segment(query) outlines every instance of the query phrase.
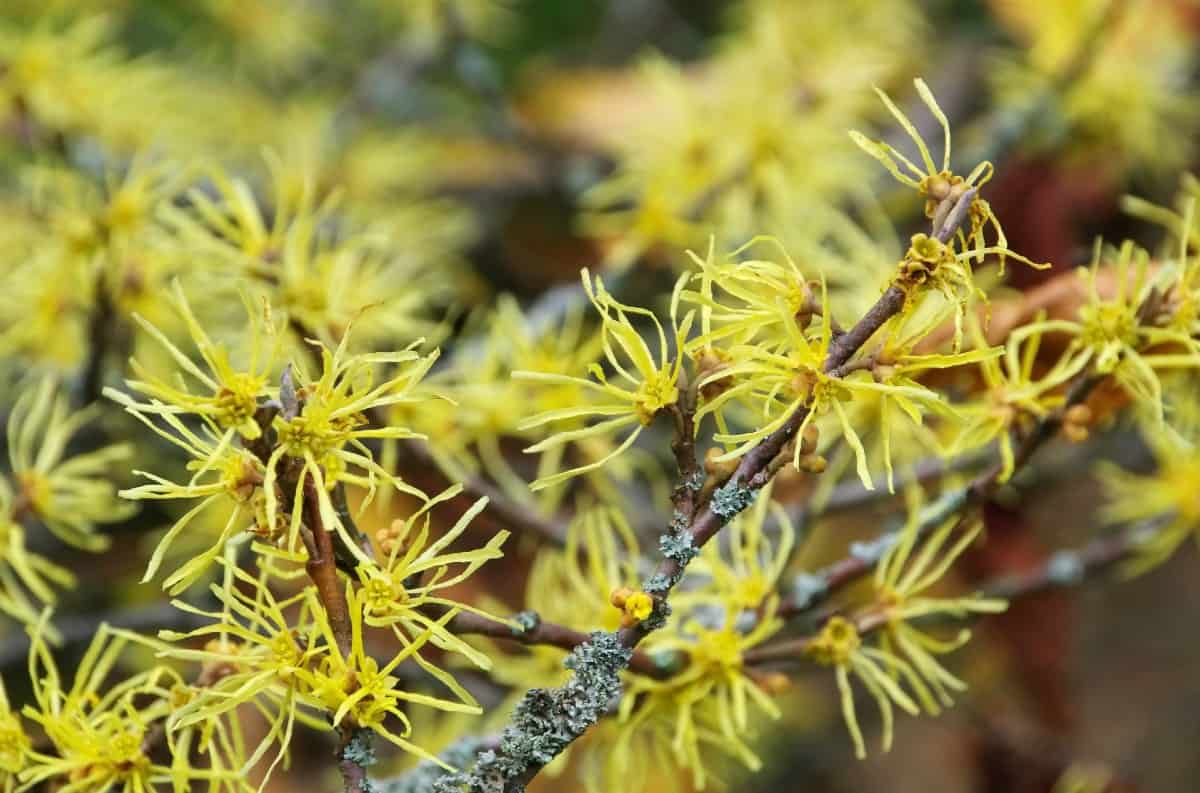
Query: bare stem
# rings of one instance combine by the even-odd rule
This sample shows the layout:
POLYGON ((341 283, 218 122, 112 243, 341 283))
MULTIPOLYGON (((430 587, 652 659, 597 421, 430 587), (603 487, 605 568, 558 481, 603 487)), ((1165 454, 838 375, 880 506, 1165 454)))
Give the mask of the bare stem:
MULTIPOLYGON (((1034 595, 1048 590, 1078 586, 1120 563, 1135 557, 1139 550, 1159 529, 1160 520, 1135 525, 1110 536, 1095 538, 1079 548, 1056 551, 1032 569, 1019 573, 999 576, 983 584, 980 590, 984 597, 1012 600, 1034 595)), ((748 651, 743 656, 744 663, 751 666, 780 662, 793 662, 803 659, 816 636, 809 635, 771 643, 748 651)), ((850 617, 860 635, 866 635, 887 625, 887 616, 879 609, 873 607, 850 617)))
POLYGON ((669 409, 676 426, 672 446, 678 469, 678 482, 672 493, 672 501, 676 511, 685 519, 690 520, 694 514, 697 506, 697 496, 703 478, 696 455, 695 436, 695 415, 698 396, 697 386, 686 384, 686 372, 680 371, 679 400, 669 409))
POLYGON ((317 486, 311 476, 306 476, 303 488, 303 519, 312 534, 314 555, 310 551, 310 557, 306 564, 306 571, 313 582, 325 611, 340 652, 344 658, 350 656, 352 639, 351 620, 344 590, 338 576, 332 537, 321 516, 317 486))
MULTIPOLYGON (((890 546, 889 535, 884 535, 874 542, 857 548, 856 552, 816 572, 800 574, 793 582, 792 592, 780 606, 780 616, 787 618, 808 612, 851 583, 870 573, 890 546)), ((919 536, 924 536, 955 514, 965 514, 992 496, 1000 486, 1003 464, 997 461, 964 487, 943 496, 928 509, 917 530, 919 536)), ((1014 455, 1014 470, 1021 470, 1038 450, 1061 429, 1063 414, 1074 405, 1081 404, 1106 377, 1094 375, 1085 375, 1078 378, 1069 389, 1063 404, 1057 409, 1043 417, 1023 439, 1014 455)))
MULTIPOLYGON (((447 626, 454 633, 486 636, 494 639, 517 642, 524 645, 537 645, 554 646, 570 652, 590 640, 590 635, 559 624, 543 621, 535 612, 524 612, 515 617, 522 627, 515 629, 506 624, 472 612, 461 612, 451 619, 447 626)), ((639 674, 658 679, 664 679, 674 674, 678 666, 674 657, 659 658, 644 652, 634 651, 628 668, 639 674)))
POLYGON ((357 728, 346 728, 340 730, 341 739, 337 753, 338 768, 342 778, 345 793, 373 793, 375 786, 369 778, 367 770, 376 760, 371 741, 372 733, 368 730, 357 728))

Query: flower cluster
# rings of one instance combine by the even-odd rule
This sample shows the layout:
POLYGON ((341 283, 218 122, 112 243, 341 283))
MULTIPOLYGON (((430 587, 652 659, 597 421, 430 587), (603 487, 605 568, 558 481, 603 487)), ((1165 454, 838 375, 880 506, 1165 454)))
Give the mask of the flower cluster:
POLYGON ((1012 258, 1043 270, 1051 265, 1036 263, 1009 249, 1004 231, 987 201, 978 192, 991 178, 995 167, 988 161, 979 162, 965 178, 951 170, 951 135, 949 122, 926 83, 918 78, 914 82, 918 95, 940 125, 943 133, 943 155, 940 166, 934 161, 928 145, 916 127, 883 91, 876 89, 881 100, 917 147, 921 162, 919 166, 894 147, 882 140, 871 140, 857 130, 850 133, 855 143, 882 164, 897 181, 917 191, 925 200, 925 214, 932 222, 933 234, 915 233, 898 271, 895 283, 903 289, 932 286, 958 307, 955 317, 955 349, 961 345, 962 325, 969 302, 978 297, 986 301, 986 294, 976 286, 973 268, 991 254, 997 256, 1002 272, 1005 261, 1012 258), (990 229, 994 234, 994 241, 989 243, 984 235, 990 229), (947 224, 955 224, 946 234, 947 224), (965 217, 954 218, 965 211, 965 217))
POLYGON ((461 610, 483 613, 447 593, 500 553, 508 532, 497 532, 485 546, 465 552, 448 549, 488 503, 481 498, 450 528, 434 537, 430 510, 462 492, 457 485, 432 498, 400 480, 376 460, 373 444, 415 436, 407 427, 374 424, 388 409, 415 399, 414 389, 437 358, 411 348, 394 353, 351 354, 346 333, 333 350, 312 341, 321 366, 319 376, 306 376, 303 360, 280 367, 279 335, 284 322, 265 305, 260 311, 247 301, 252 342, 236 364, 231 350, 211 339, 194 316, 183 293, 176 291, 176 306, 190 332, 201 366, 147 321, 144 325, 188 376, 169 383, 149 375, 127 383, 136 397, 110 388, 106 393, 134 417, 187 455, 191 478, 178 482, 146 472, 150 483, 121 492, 128 498, 192 502, 152 553, 145 580, 155 576, 176 543, 204 547, 165 578, 164 587, 175 595, 214 571, 224 571, 209 588, 222 607, 213 613, 176 601, 178 606, 212 622, 187 633, 164 632, 170 641, 204 640, 204 648, 177 647, 161 651, 164 656, 200 663, 205 685, 196 687, 165 722, 168 735, 197 730, 250 703, 269 718, 270 730, 242 761, 248 768, 277 746, 268 774, 285 757, 296 723, 319 728, 370 729, 403 750, 430 758, 410 737, 412 726, 405 708, 417 704, 451 712, 481 712, 475 698, 430 656, 430 650, 459 654, 485 670, 491 661, 446 628, 461 610), (417 509, 367 537, 360 534, 346 504, 346 488, 360 494, 360 520, 379 486, 418 499, 417 509), (424 672, 452 698, 410 690, 400 677, 411 668, 424 672), (384 664, 376 660, 367 637, 385 628, 399 645, 384 664), (217 537, 198 538, 198 516, 212 509, 227 515, 217 537), (248 544, 259 560, 260 574, 252 576, 234 562, 236 551, 248 544), (315 585, 284 595, 307 570, 315 585), (339 580, 335 564, 354 574, 339 580), (315 572, 323 564, 333 579, 315 572))
POLYGON ((170 788, 180 791, 201 784, 214 791, 245 791, 248 787, 241 773, 240 733, 219 722, 206 725, 201 736, 194 731, 168 736, 175 761, 169 764, 156 760, 154 750, 161 737, 156 733, 190 688, 170 667, 156 666, 113 683, 108 681, 127 646, 148 640, 102 624, 75 671, 73 681, 64 680, 46 641, 47 612, 31 630, 30 672, 34 701, 22 709, 22 716, 38 727, 47 740, 33 747, 27 737, 22 740, 21 723, 8 713, 4 727, 6 771, 12 768, 18 791, 29 790, 48 780, 65 780, 63 791, 116 790, 126 793, 170 788), (185 762, 191 749, 203 751, 207 763, 202 766, 185 762))

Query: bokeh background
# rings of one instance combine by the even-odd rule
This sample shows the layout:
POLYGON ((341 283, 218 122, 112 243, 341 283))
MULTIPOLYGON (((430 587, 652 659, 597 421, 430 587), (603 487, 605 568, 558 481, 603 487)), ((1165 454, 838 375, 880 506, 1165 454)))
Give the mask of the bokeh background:
MULTIPOLYGON (((877 278, 924 218, 845 135, 848 128, 891 129, 871 86, 885 87, 933 139, 938 131, 910 91, 913 76, 927 79, 952 122, 963 163, 990 157, 997 173, 985 192, 1017 252, 1055 265, 1045 272, 1014 268, 995 318, 1067 311, 1079 297, 1065 279, 1089 257, 1095 235, 1156 245, 1163 230, 1129 217, 1123 194, 1169 205, 1184 173, 1195 170, 1200 122, 1200 4, 1189 0, 569 0, 4 0, 0 5, 0 403, 7 413, 17 383, 32 372, 58 372, 82 402, 123 377, 126 358, 145 344, 131 314, 168 322, 162 295, 173 277, 216 296, 225 289, 202 258, 156 247, 140 226, 147 202, 185 168, 243 178, 269 206, 313 189, 322 200, 336 194, 336 217, 372 230, 380 265, 329 290, 330 272, 297 279, 280 293, 288 312, 330 318, 330 333, 368 302, 386 303, 390 322, 372 331, 380 348, 425 336, 448 350, 447 378, 464 380, 515 357, 495 316, 516 300, 538 330, 555 334, 580 303, 579 268, 603 272, 615 294, 638 304, 666 294, 689 249, 728 248, 759 234, 775 235, 797 258, 822 259, 834 284, 877 278), (132 240, 119 257, 100 263, 79 253, 97 245, 98 213, 132 240), (125 205, 112 199, 140 167, 150 174, 125 205), (47 234, 63 244, 47 253, 47 234)), ((769 791, 976 791, 992 793, 1200 790, 1200 579, 1191 545, 1164 568, 1131 582, 1112 576, 1021 600, 1005 615, 986 619, 960 666, 973 692, 939 719, 900 720, 894 751, 856 762, 837 716, 833 688, 819 670, 798 679, 785 700, 785 717, 762 734, 763 772, 729 771, 730 788, 769 791), (1091 778, 1091 788, 1071 788, 1063 775, 1091 778)), ((963 565, 966 583, 1034 566, 1056 548, 1091 537, 1100 496, 1084 462, 1099 455, 1136 468, 1150 463, 1135 434, 1119 426, 1095 440, 1048 454, 987 507, 989 542, 963 565)), ((148 548, 168 516, 150 507, 111 527, 113 550, 92 556, 44 541, 42 551, 79 574, 80 589, 63 595, 58 618, 69 641, 85 639, 100 617, 150 630, 174 619, 155 585, 137 585, 148 548)), ((849 498, 823 518, 800 563, 816 565, 843 555, 850 540, 872 537, 895 502, 849 498)), ((332 789, 324 739, 304 733, 271 791, 332 789)), ((477 584, 517 608, 531 551, 524 545, 477 584)), ((488 393, 497 455, 516 458, 522 442, 502 437, 523 406, 488 393)), ((26 645, 19 629, 1 625, 0 665, 11 692, 18 689, 26 645)), ((506 467, 475 463, 469 451, 454 449, 440 463, 475 470, 507 490, 506 467)), ((408 477, 433 489, 445 483, 428 460, 412 464, 408 477)), ((581 789, 572 769, 534 785, 543 792, 581 789)), ((447 741, 465 724, 448 720, 434 730, 447 741)), ((651 485, 645 510, 667 503, 651 485)), ((505 694, 492 692, 494 725, 505 694)), ((658 481, 635 467, 627 480, 658 481)))

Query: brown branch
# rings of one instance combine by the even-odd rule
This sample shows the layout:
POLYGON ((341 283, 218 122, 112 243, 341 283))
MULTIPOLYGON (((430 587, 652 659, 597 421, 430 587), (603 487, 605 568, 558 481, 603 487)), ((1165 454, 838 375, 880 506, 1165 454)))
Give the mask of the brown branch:
POLYGON ((116 336, 121 330, 104 271, 102 269, 93 287, 96 293, 95 304, 91 309, 88 319, 88 350, 79 383, 78 401, 81 406, 90 405, 99 398, 103 387, 104 375, 104 367, 116 336))
MULTIPOLYGON (((1113 535, 1096 538, 1076 549, 1062 549, 1052 554, 1029 571, 999 576, 982 585, 980 592, 983 597, 1013 600, 1054 589, 1077 586, 1120 563, 1135 557, 1140 547, 1159 530, 1161 520, 1131 526, 1113 535)), ((754 666, 770 663, 796 661, 804 658, 816 635, 808 635, 780 641, 754 648, 743 654, 743 663, 754 666)), ((861 635, 866 635, 887 625, 887 615, 879 608, 872 607, 849 618, 861 635)))
MULTIPOLYGON (((750 667, 779 662, 793 662, 805 659, 811 645, 818 637, 814 634, 775 642, 750 649, 743 654, 742 658, 745 665, 750 667)), ((872 608, 848 618, 860 636, 866 636, 886 626, 889 622, 886 614, 882 609, 872 608)))
MULTIPOLYGON (((352 624, 344 589, 338 575, 338 568, 332 533, 322 518, 317 485, 313 477, 302 471, 299 475, 304 476, 302 518, 312 538, 306 543, 310 557, 306 564, 306 571, 316 588, 338 648, 343 658, 348 658, 352 652, 352 624)), ((346 793, 371 793, 373 787, 366 768, 374 762, 371 731, 358 728, 352 721, 345 721, 338 726, 340 741, 335 755, 346 793)))
POLYGON ((679 398, 676 404, 670 406, 669 411, 675 423, 675 431, 671 446, 678 468, 678 480, 671 497, 676 512, 686 520, 691 520, 697 507, 697 495, 703 483, 703 475, 697 461, 695 439, 695 416, 698 397, 698 386, 686 383, 687 373, 680 369, 679 398))
POLYGON ((303 488, 303 520, 313 537, 309 560, 306 564, 306 571, 315 586, 327 616, 339 650, 344 658, 351 654, 352 638, 351 620, 344 590, 338 576, 332 537, 321 516, 317 486, 312 476, 306 476, 303 488))
MULTIPOLYGON (((892 283, 875 304, 849 331, 832 339, 823 369, 829 375, 840 376, 842 369, 850 359, 883 325, 886 321, 900 312, 905 304, 907 293, 901 286, 892 283)), ((968 216, 970 207, 978 192, 972 187, 964 192, 945 216, 945 220, 934 230, 933 237, 943 244, 949 243, 968 216)))
MULTIPOLYGON (((655 573, 642 586, 655 600, 652 618, 612 634, 596 633, 570 656, 575 676, 564 686, 552 691, 531 690, 518 707, 513 723, 504 732, 510 740, 476 767, 475 775, 464 780, 473 790, 482 790, 484 777, 493 776, 493 783, 503 780, 503 790, 513 793, 522 789, 555 756, 586 730, 603 709, 596 696, 619 687, 618 671, 631 663, 633 651, 642 638, 664 623, 668 613, 667 599, 691 559, 731 519, 749 506, 770 477, 761 475, 796 436, 810 409, 806 403, 785 420, 784 424, 741 457, 733 473, 682 526, 677 521, 659 540, 664 555, 655 573), (556 721, 556 735, 544 734, 545 719, 556 721), (522 744, 528 741, 546 745, 532 753, 522 744)), ((892 285, 854 326, 831 342, 822 371, 835 374, 888 320, 902 311, 908 296, 901 288, 892 285)), ((965 218, 965 213, 955 212, 954 217, 965 218)))
MULTIPOLYGON (((535 613, 526 611, 516 616, 518 621, 524 626, 517 630, 506 624, 473 612, 460 612, 447 623, 448 630, 459 635, 478 635, 500 640, 517 642, 524 645, 554 646, 569 652, 590 640, 590 635, 559 624, 544 621, 535 613)), ((657 679, 666 679, 678 670, 677 659, 671 656, 662 659, 644 652, 634 651, 629 668, 638 674, 657 679)))
POLYGON ((1077 586, 1092 577, 1136 556, 1141 547, 1161 529, 1161 521, 1131 526, 1115 534, 1096 538, 1076 549, 1065 549, 1057 551, 1035 567, 1024 572, 1002 575, 984 584, 980 589, 985 596, 1011 600, 1049 590, 1077 586))
MULTIPOLYGON (((781 605, 779 614, 786 619, 811 610, 851 583, 868 574, 890 546, 893 534, 884 535, 871 543, 857 547, 853 553, 816 572, 799 574, 793 581, 793 590, 781 605)), ((954 514, 964 514, 993 496, 1001 484, 1002 462, 998 461, 977 476, 966 486, 943 496, 928 509, 918 528, 918 536, 926 535, 954 514)), ((1085 375, 1078 377, 1069 389, 1062 405, 1039 420, 1024 438, 1014 454, 1014 471, 1020 470, 1045 443, 1055 436, 1062 425, 1062 417, 1068 409, 1083 402, 1107 376, 1085 375)))
POLYGON ((339 730, 341 738, 336 755, 345 793, 372 793, 377 789, 369 777, 367 769, 376 761, 371 741, 373 734, 370 730, 350 727, 344 727, 339 730))
POLYGON ((923 483, 949 474, 978 469, 991 460, 990 454, 968 453, 949 460, 935 456, 919 460, 906 469, 897 471, 895 477, 895 493, 879 488, 867 489, 856 476, 833 487, 828 497, 819 505, 804 503, 787 505, 789 517, 798 524, 803 524, 816 518, 836 513, 861 509, 882 501, 893 500, 910 484, 923 483))
POLYGON ((906 302, 906 292, 894 283, 884 293, 866 315, 847 332, 833 339, 830 345, 824 368, 825 373, 835 374, 866 341, 890 318, 900 312, 906 302))

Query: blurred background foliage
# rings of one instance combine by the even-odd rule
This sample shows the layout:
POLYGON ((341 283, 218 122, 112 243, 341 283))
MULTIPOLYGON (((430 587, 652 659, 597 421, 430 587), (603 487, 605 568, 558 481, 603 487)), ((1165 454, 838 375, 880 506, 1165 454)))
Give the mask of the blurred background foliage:
MULTIPOLYGON (((1195 169, 1200 118, 1200 4, 1189 0, 404 0, 5 0, 0 9, 0 402, 8 413, 19 383, 46 373, 60 377, 79 406, 124 379, 130 354, 152 367, 163 354, 132 318, 137 312, 175 337, 187 335, 166 291, 179 278, 214 337, 234 337, 245 328, 237 289, 264 291, 294 320, 291 345, 308 335, 335 340, 366 305, 384 305, 355 327, 361 348, 398 349, 421 337, 444 350, 430 383, 463 405, 396 415, 443 443, 415 462, 396 452, 410 479, 432 488, 453 477, 480 477, 521 508, 551 516, 575 491, 528 494, 529 464, 518 462, 531 395, 506 380, 511 369, 566 368, 591 341, 580 319, 579 268, 603 271, 613 292, 638 304, 663 303, 687 250, 730 249, 761 233, 776 236, 793 256, 829 279, 835 306, 861 313, 923 219, 846 137, 848 127, 890 129, 871 87, 877 84, 912 109, 911 77, 924 74, 948 113, 967 161, 993 158, 997 173, 986 194, 1017 252, 1055 265, 1046 272, 1017 268, 991 309, 998 332, 1043 310, 1061 316, 1081 301, 1070 270, 1088 260, 1094 235, 1158 245, 1163 233, 1122 213, 1123 193, 1170 205, 1183 172, 1195 169), (258 274, 233 263, 238 251, 285 258, 295 229, 305 227, 323 255, 258 274), (216 232, 190 212, 205 200, 247 201, 246 216, 216 232)), ((1038 594, 987 620, 965 666, 973 696, 942 718, 902 724, 894 752, 854 764, 825 685, 796 682, 780 722, 760 737, 766 770, 751 781, 731 771, 731 786, 764 790, 1191 791, 1200 777, 1200 645, 1194 639, 1200 580, 1177 559, 1158 575, 1080 592, 1038 594)), ((1021 569, 1086 536, 1097 496, 1072 447, 1023 477, 988 509, 989 544, 969 557, 968 580, 1021 569)), ((81 639, 101 616, 149 630, 173 619, 155 587, 137 585, 146 554, 170 516, 152 505, 105 528, 115 542, 97 557, 32 536, 29 543, 79 575, 79 588, 60 597, 60 630, 81 639)), ((668 458, 647 450, 586 483, 599 494, 634 483, 629 514, 665 508, 668 458)), ((807 566, 838 557, 852 537, 868 537, 894 503, 845 499, 804 551, 807 566)), ((532 547, 527 543, 484 575, 487 591, 520 608, 532 547)), ((1088 448, 1136 467, 1150 462, 1135 433, 1116 430, 1088 448)), ((291 770, 271 781, 272 790, 308 790, 325 753, 294 751, 291 770)), ((109 408, 80 444, 137 434, 109 408)), ((19 629, 0 626, 4 680, 25 658, 19 629)), ((902 445, 903 465, 921 465, 930 455, 917 438, 902 445)), ((540 790, 576 790, 572 772, 539 779, 540 790)), ((449 742, 465 725, 448 717, 429 728, 449 742)), ((848 491, 835 470, 822 485, 834 501, 848 491)), ((136 455, 166 454, 143 437, 136 455)), ((926 135, 936 131, 932 117, 913 112, 926 135)), ((608 450, 580 448, 584 461, 608 450)), ((503 693, 490 702, 503 718, 503 693)))

